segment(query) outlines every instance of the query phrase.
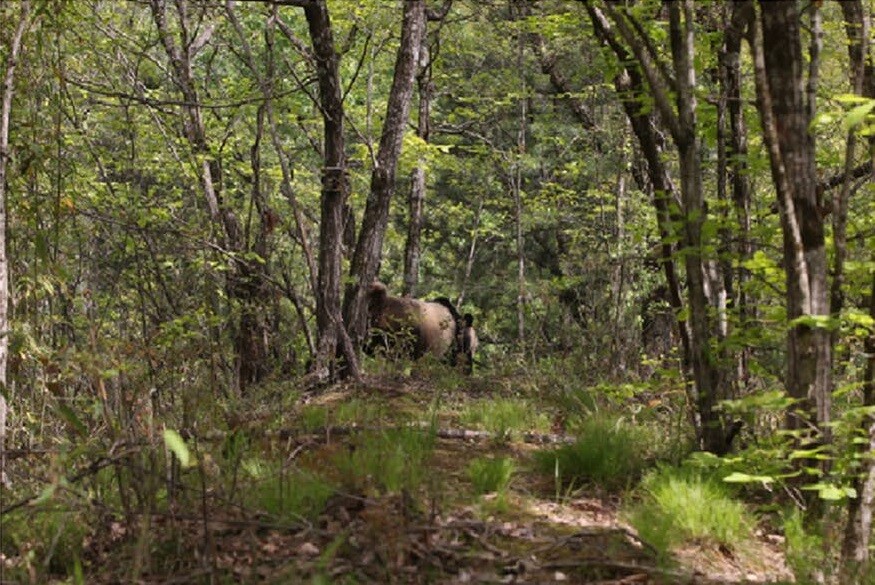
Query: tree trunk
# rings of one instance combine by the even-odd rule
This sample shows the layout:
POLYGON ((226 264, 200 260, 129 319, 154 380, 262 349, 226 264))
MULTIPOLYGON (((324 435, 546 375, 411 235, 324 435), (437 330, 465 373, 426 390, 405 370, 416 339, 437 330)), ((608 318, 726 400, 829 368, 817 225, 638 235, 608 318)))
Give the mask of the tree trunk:
MULTIPOLYGON (((222 192, 221 163, 211 154, 203 119, 203 112, 192 71, 192 61, 195 51, 207 41, 196 43, 188 38, 189 24, 188 5, 182 0, 175 1, 180 28, 178 43, 173 40, 167 20, 165 0, 150 0, 150 7, 160 41, 168 58, 173 79, 184 99, 182 107, 184 134, 191 148, 194 158, 202 160, 200 177, 207 206, 212 220, 222 226, 222 235, 217 244, 232 252, 245 251, 244 235, 240 221, 231 207, 224 202, 222 192)), ((260 347, 266 337, 264 321, 254 316, 261 311, 255 305, 261 296, 263 276, 262 269, 239 255, 226 276, 227 295, 241 305, 241 316, 237 324, 235 344, 235 380, 237 391, 244 392, 247 385, 257 382, 266 370, 265 359, 268 353, 260 347)))
MULTIPOLYGON (((408 232, 405 248, 404 281, 402 292, 406 296, 415 296, 419 278, 421 247, 420 243, 423 209, 426 191, 426 171, 424 161, 420 160, 412 172, 409 202, 408 232)), ((427 145, 430 137, 430 106, 433 89, 432 82, 430 54, 428 50, 427 31, 423 31, 421 42, 419 71, 417 75, 417 86, 419 97, 417 136, 427 145)))
POLYGON ((7 234, 6 191, 8 162, 10 157, 9 146, 9 138, 14 88, 14 75, 22 44, 22 38, 30 22, 30 2, 25 0, 21 4, 19 20, 7 50, 7 59, 5 65, 5 73, 0 90, 0 143, 0 333, 0 391, 0 456, 0 487, 4 488, 9 485, 6 469, 6 438, 8 406, 6 402, 8 352, 9 344, 9 325, 8 310, 10 301, 9 268, 6 248, 7 234))
MULTIPOLYGON (((665 165, 665 148, 663 133, 659 131, 655 113, 651 110, 644 111, 641 107, 641 98, 649 93, 638 68, 630 67, 620 71, 613 80, 624 110, 647 163, 647 185, 640 185, 650 193, 655 212, 660 239, 660 261, 666 280, 669 303, 674 314, 679 336, 684 374, 689 378, 691 374, 691 356, 688 320, 679 320, 684 308, 681 285, 675 263, 676 246, 672 243, 677 237, 674 226, 680 220, 670 209, 681 207, 677 190, 665 165)), ((600 12, 588 3, 586 6, 598 36, 608 44, 622 64, 632 59, 626 48, 618 42, 608 22, 600 12)))
MULTIPOLYGON (((517 133, 517 151, 513 159, 511 183, 513 193, 517 264, 517 329, 518 341, 522 346, 525 342, 525 306, 527 298, 526 284, 524 239, 522 223, 523 219, 522 184, 523 180, 522 165, 526 150, 527 120, 528 116, 527 107, 528 92, 524 70, 524 34, 521 30, 518 41, 517 66, 521 83, 519 103, 519 125, 517 133)), ((521 17, 528 14, 528 6, 520 4, 521 17)))
MULTIPOLYGON (((751 258, 753 251, 750 235, 751 223, 751 190, 747 166, 747 132, 742 108, 740 62, 741 41, 750 21, 753 5, 748 1, 726 4, 726 23, 723 46, 720 53, 721 80, 728 116, 729 135, 726 152, 731 195, 739 231, 737 247, 738 266, 736 275, 737 285, 732 299, 736 309, 739 327, 744 330, 750 317, 746 289, 750 276, 749 272, 743 265, 745 260, 751 258)), ((745 346, 738 350, 735 381, 742 388, 749 378, 750 349, 745 346)))
POLYGON ((357 358, 347 342, 340 309, 340 299, 342 264, 342 245, 344 230, 344 208, 349 191, 343 128, 343 106, 337 55, 335 51, 329 14, 324 0, 305 6, 305 11, 316 62, 324 130, 324 165, 322 179, 318 286, 316 290, 318 342, 315 364, 317 373, 327 368, 332 379, 337 372, 335 365, 338 343, 341 342, 349 375, 359 377, 357 358))
POLYGON ((477 246, 478 236, 481 217, 484 203, 484 199, 479 197, 478 207, 475 215, 473 227, 471 231, 471 241, 468 250, 467 258, 458 296, 456 300, 456 305, 461 306, 465 299, 468 285, 473 267, 477 246))
MULTIPOLYGON (((684 15, 682 20, 680 3, 674 2, 669 5, 671 45, 677 83, 678 133, 675 138, 679 153, 682 201, 685 217, 683 237, 690 317, 692 366, 697 392, 698 413, 702 420, 700 441, 704 449, 722 454, 727 447, 723 425, 715 411, 716 404, 726 396, 725 377, 711 346, 712 335, 720 329, 713 323, 706 288, 706 260, 702 255, 704 248, 702 229, 706 215, 700 161, 701 146, 697 131, 695 86, 693 6, 690 0, 683 2, 684 15)), ((712 277, 709 282, 715 287, 722 283, 722 279, 712 277)), ((719 299, 722 294, 718 291, 712 291, 712 299, 719 299)))
POLYGON ((789 395, 800 402, 788 413, 788 428, 807 429, 813 424, 822 436, 815 440, 828 439, 828 423, 830 418, 831 360, 830 336, 826 321, 829 316, 826 255, 822 209, 817 197, 813 138, 809 132, 812 110, 805 100, 806 92, 803 70, 805 61, 802 52, 797 1, 760 2, 761 36, 751 35, 751 45, 755 61, 758 101, 765 141, 768 148, 783 232, 787 291, 787 312, 791 327, 788 336, 787 377, 786 385, 789 395))
MULTIPOLYGON (((862 470, 853 483, 858 497, 848 499, 848 514, 842 549, 842 563, 844 580, 850 582, 862 575, 869 562, 869 546, 872 528, 873 505, 875 501, 875 464, 865 453, 875 450, 875 417, 868 416, 862 421, 861 430, 863 435, 868 437, 868 443, 860 446, 862 470)), ((851 0, 841 3, 847 37, 852 91, 856 94, 875 99, 875 74, 870 54, 871 21, 860 0, 851 0)), ((846 256, 846 226, 856 140, 856 129, 851 129, 847 138, 844 181, 833 203, 833 234, 835 249, 830 306, 831 314, 838 317, 844 305, 844 297, 842 287, 844 279, 844 260, 846 256)), ((863 405, 867 407, 875 406, 875 334, 869 334, 865 344, 867 359, 863 383, 863 405)), ((869 300, 869 315, 875 318, 875 276, 873 279, 869 300)), ((870 138, 870 156, 875 158, 875 150, 870 138)), ((875 179, 870 172, 870 181, 875 179)))
POLYGON ((376 278, 378 265, 381 257, 383 239, 387 225, 390 202, 395 189, 395 174, 412 97, 413 85, 425 23, 425 11, 424 0, 409 0, 404 3, 404 11, 401 36, 380 144, 371 179, 370 191, 355 251, 351 262, 350 273, 353 282, 347 287, 344 297, 343 315, 353 346, 360 347, 367 330, 367 317, 366 294, 368 285, 376 278))
POLYGON ((689 321, 689 361, 694 382, 692 392, 696 405, 696 432, 700 448, 722 454, 728 449, 726 428, 714 406, 727 395, 726 375, 719 359, 712 349, 712 339, 721 337, 720 320, 713 317, 714 309, 719 313, 725 295, 716 264, 710 259, 703 256, 706 249, 702 231, 706 213, 702 181, 701 148, 696 119, 696 77, 694 65, 694 6, 691 0, 668 2, 671 47, 674 75, 670 76, 659 62, 657 53, 632 28, 630 15, 625 11, 619 12, 610 2, 603 5, 630 48, 647 79, 662 122, 667 126, 678 149, 681 180, 681 199, 683 214, 682 238, 686 271, 689 321), (670 93, 675 95, 675 107, 671 104, 670 93))

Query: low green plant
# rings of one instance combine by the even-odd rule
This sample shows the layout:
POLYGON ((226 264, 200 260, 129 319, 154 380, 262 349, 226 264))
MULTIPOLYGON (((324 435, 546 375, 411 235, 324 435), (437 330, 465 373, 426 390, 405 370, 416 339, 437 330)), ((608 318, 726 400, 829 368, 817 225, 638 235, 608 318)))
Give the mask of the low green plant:
POLYGON ((431 431, 412 428, 399 428, 376 433, 363 433, 351 449, 338 456, 336 464, 347 484, 354 488, 363 488, 369 484, 385 492, 394 493, 403 490, 413 491, 421 484, 427 473, 425 465, 433 450, 435 434, 431 431))
POLYGON ((797 585, 813 585, 817 583, 836 582, 872 583, 871 574, 855 575, 852 582, 850 574, 839 577, 842 568, 838 567, 836 561, 839 557, 836 543, 827 544, 824 539, 824 529, 831 523, 827 521, 820 522, 813 526, 806 522, 805 514, 796 507, 785 512, 782 517, 785 540, 785 554, 787 562, 794 574, 797 585))
POLYGON ((475 401, 469 404, 460 414, 462 424, 487 430, 500 440, 507 440, 513 432, 529 430, 546 431, 550 429, 550 418, 546 413, 538 411, 532 403, 526 400, 505 398, 475 401))
POLYGON ((297 417, 300 425, 306 431, 318 431, 330 426, 339 426, 357 424, 361 425, 375 423, 383 417, 383 411, 380 405, 360 399, 351 399, 351 400, 331 405, 309 405, 302 408, 297 417))
POLYGON ((687 468, 661 467, 646 475, 640 486, 641 498, 632 504, 626 515, 643 540, 653 546, 664 559, 672 548, 686 542, 709 542, 731 548, 738 549, 738 544, 752 538, 753 518, 742 503, 730 497, 727 487, 717 480, 696 473, 687 468))
POLYGON ((471 461, 467 468, 467 475, 478 495, 494 492, 500 494, 504 493, 508 487, 515 469, 514 460, 508 457, 481 457, 471 461))
POLYGON ((579 426, 577 440, 572 444, 562 446, 556 449, 538 452, 535 456, 536 465, 541 471, 557 478, 557 487, 587 483, 594 483, 609 489, 620 489, 628 486, 639 478, 647 466, 648 435, 642 428, 622 424, 617 420, 601 417, 583 420, 579 426))
POLYGON ((22 557, 24 561, 21 566, 8 568, 4 576, 14 581, 48 581, 51 575, 72 575, 81 570, 81 560, 84 540, 88 531, 84 515, 64 505, 48 502, 39 505, 33 510, 26 509, 3 518, 0 533, 0 550, 8 557, 18 556, 23 549, 29 550, 22 557))
POLYGON ((314 519, 321 513, 328 499, 337 490, 327 481, 318 475, 308 471, 296 470, 283 474, 278 473, 276 467, 257 462, 249 461, 246 466, 249 473, 255 472, 261 479, 255 483, 250 492, 249 498, 252 504, 257 506, 266 513, 278 518, 291 520, 314 519))

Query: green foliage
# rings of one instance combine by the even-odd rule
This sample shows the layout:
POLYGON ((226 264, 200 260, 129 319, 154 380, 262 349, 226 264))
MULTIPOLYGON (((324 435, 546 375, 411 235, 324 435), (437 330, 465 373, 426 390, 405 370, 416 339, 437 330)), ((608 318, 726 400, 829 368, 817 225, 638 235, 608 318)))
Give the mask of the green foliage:
POLYGON ((167 428, 163 433, 164 440, 167 447, 176 457, 180 461, 180 465, 184 468, 191 466, 194 462, 189 449, 185 442, 177 432, 167 428))
POLYGON ((3 528, 0 532, 0 550, 7 559, 22 556, 18 559, 24 561, 23 565, 16 567, 4 566, 4 578, 22 582, 33 581, 41 582, 48 581, 50 575, 72 575, 81 570, 81 565, 84 543, 89 531, 83 515, 67 506, 53 502, 48 502, 32 508, 27 508, 3 517, 3 528))
POLYGON ((725 486, 718 481, 683 468, 661 467, 647 474, 638 490, 641 497, 627 508, 626 515, 643 540, 654 546, 663 557, 667 556, 672 548, 684 543, 705 542, 737 550, 750 538, 755 523, 743 504, 730 497, 725 486))
POLYGON ((805 527, 804 513, 794 508, 783 515, 783 526, 785 538, 785 552, 787 561, 793 571, 798 583, 805 584, 812 584, 822 582, 824 571, 829 569, 827 551, 822 535, 815 531, 805 527))
POLYGON ((557 478, 560 484, 578 486, 582 483, 596 484, 606 489, 622 489, 636 482, 648 465, 649 437, 641 428, 624 424, 619 420, 598 416, 581 422, 575 443, 550 450, 535 453, 535 459, 538 469, 557 478))
POLYGON ((296 416, 296 424, 300 425, 305 431, 318 431, 333 426, 362 425, 377 424, 387 416, 380 405, 363 399, 354 398, 349 400, 328 404, 313 404, 304 406, 296 416))
POLYGON ((467 468, 467 475, 473 485, 476 494, 484 494, 494 492, 501 493, 505 492, 509 484, 515 469, 514 460, 508 457, 480 457, 471 461, 467 468))

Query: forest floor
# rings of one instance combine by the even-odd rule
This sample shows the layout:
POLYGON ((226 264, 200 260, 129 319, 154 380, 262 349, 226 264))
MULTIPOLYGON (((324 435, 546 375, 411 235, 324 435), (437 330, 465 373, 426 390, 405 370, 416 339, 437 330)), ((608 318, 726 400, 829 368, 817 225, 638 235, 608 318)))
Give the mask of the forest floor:
MULTIPOLYGON (((243 495, 229 503, 226 491, 206 489, 184 507, 169 505, 167 511, 141 520, 139 534, 130 534, 118 517, 107 513, 101 529, 92 530, 83 551, 84 582, 202 583, 562 583, 642 584, 651 583, 778 583, 794 581, 784 559, 781 537, 761 528, 754 539, 731 549, 699 542, 673 551, 670 558, 662 558, 624 521, 619 504, 630 492, 611 493, 597 487, 561 488, 532 465, 532 454, 567 439, 549 428, 535 432, 511 431, 500 433, 467 428, 457 415, 469 404, 506 392, 493 380, 457 377, 460 386, 438 389, 425 376, 372 376, 362 384, 348 384, 299 396, 282 411, 251 413, 250 429, 276 429, 259 445, 283 462, 282 469, 308 469, 325 474, 339 473, 333 485, 340 485, 310 517, 270 514, 243 495), (351 480, 331 468, 338 455, 364 449, 358 437, 362 432, 398 424, 438 429, 415 489, 376 489, 368 477, 351 480), (494 457, 511 458, 516 472, 503 494, 474 495, 467 470, 472 459, 494 457), (353 402, 360 412, 379 413, 362 423, 331 424, 303 431, 304 410, 330 413, 353 402), (134 564, 153 567, 129 580, 134 564), (435 411, 435 396, 439 393, 442 406, 435 411)), ((253 490, 241 473, 237 490, 253 490)), ((295 491, 294 481, 288 483, 286 498, 295 491)))

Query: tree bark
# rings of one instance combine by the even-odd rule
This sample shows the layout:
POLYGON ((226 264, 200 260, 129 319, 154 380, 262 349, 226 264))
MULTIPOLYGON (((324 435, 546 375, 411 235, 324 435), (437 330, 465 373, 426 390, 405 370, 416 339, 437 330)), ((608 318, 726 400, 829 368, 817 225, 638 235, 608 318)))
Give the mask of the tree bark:
POLYGON ((343 315, 353 346, 359 349, 367 331, 367 311, 366 294, 368 285, 376 278, 392 195, 395 190, 396 167, 408 118, 414 81, 425 23, 425 9, 424 0, 409 0, 404 3, 404 10, 401 37, 379 148, 372 173, 370 190, 355 251, 351 262, 350 273, 352 280, 344 295, 343 315))
POLYGON ((807 103, 798 8, 797 1, 760 2, 761 35, 750 35, 755 64, 759 108, 777 194, 783 234, 787 292, 787 310, 789 323, 786 387, 790 396, 800 401, 788 413, 788 428, 809 430, 813 425, 821 436, 817 440, 828 439, 828 423, 830 418, 831 358, 830 334, 825 322, 829 316, 826 255, 822 209, 817 198, 814 144, 809 129, 813 107, 807 103))
MULTIPOLYGON (((867 416, 861 423, 862 434, 868 438, 868 444, 859 446, 862 469, 853 482, 858 497, 848 499, 848 514, 842 548, 843 580, 851 582, 863 574, 869 562, 869 544, 871 539, 873 508, 875 501, 875 464, 865 453, 875 450, 875 417, 867 416)), ((875 74, 871 57, 871 21, 860 0, 852 0, 841 3, 848 40, 848 51, 852 92, 875 99, 875 74)), ((851 187, 856 139, 855 129, 851 129, 847 138, 845 158, 844 181, 833 201, 833 236, 835 248, 833 267, 833 279, 830 297, 830 311, 835 316, 839 316, 844 305, 844 296, 842 287, 844 280, 844 260, 846 256, 846 226, 851 187)), ((875 406, 875 334, 870 333, 865 342, 867 361, 863 382, 863 406, 875 406)), ((875 277, 874 275, 869 298, 869 315, 875 318, 875 277)), ((875 156, 872 139, 870 139, 870 157, 875 156)), ((870 170, 870 181, 875 179, 870 170)), ((835 348, 835 336, 832 341, 835 348)))
POLYGON ((340 82, 338 56, 335 50, 330 19, 325 1, 321 0, 304 7, 316 63, 324 131, 324 165, 322 177, 318 287, 316 291, 318 343, 315 364, 317 373, 326 369, 332 379, 339 373, 335 361, 339 342, 346 361, 347 373, 355 378, 359 377, 357 356, 348 343, 341 313, 340 297, 342 266, 342 245, 344 229, 344 208, 349 192, 345 153, 343 100, 340 82))
MULTIPOLYGON (((426 192, 426 174, 425 161, 419 160, 412 173, 409 201, 408 231, 405 247, 404 282, 402 291, 405 296, 415 296, 419 278, 421 250, 421 233, 424 201, 426 192)), ((433 89, 431 61, 428 48, 427 31, 424 31, 421 38, 420 61, 419 71, 416 79, 419 98, 417 129, 417 136, 427 145, 430 138, 430 112, 433 89)))
MULTIPOLYGON (((649 93, 640 71, 633 66, 621 70, 614 78, 614 84, 631 127, 637 139, 647 165, 647 185, 641 186, 650 193, 655 212, 660 239, 659 258, 666 281, 668 293, 668 300, 674 314, 681 343, 683 371, 688 378, 691 374, 691 353, 688 320, 680 320, 684 307, 681 285, 675 262, 676 246, 672 243, 677 237, 673 225, 679 222, 679 217, 672 213, 672 208, 680 208, 680 202, 675 185, 665 165, 665 145, 655 112, 641 108, 641 98, 649 93)), ((586 6, 598 36, 608 44, 620 63, 630 62, 631 57, 625 47, 619 43, 609 23, 598 9, 587 2, 586 6)))
MULTIPOLYGON (((735 210, 739 232, 736 250, 739 259, 736 278, 735 293, 732 297, 740 328, 745 329, 750 316, 746 288, 751 274, 742 264, 754 254, 750 236, 751 222, 751 190, 747 166, 747 131, 742 108, 740 62, 741 41, 753 14, 753 4, 748 0, 726 4, 726 24, 723 45, 720 52, 721 81, 728 115, 729 136, 726 152, 732 203, 735 210)), ((749 378, 748 368, 750 349, 744 346, 738 351, 735 380, 739 386, 743 386, 749 378)))
POLYGON ((527 87, 524 75, 524 40, 521 31, 518 46, 517 65, 521 78, 521 85, 519 103, 519 125, 517 133, 517 150, 515 154, 511 172, 511 182, 514 205, 515 238, 516 242, 517 266, 517 329, 518 341, 522 346, 525 342, 525 308, 527 297, 526 284, 524 235, 522 226, 524 209, 522 198, 523 182, 522 163, 526 152, 527 120, 528 116, 527 107, 527 87))
POLYGON ((0 90, 0 143, 0 334, 0 397, 0 487, 5 487, 9 485, 6 469, 6 440, 8 407, 5 396, 7 385, 7 371, 9 340, 8 332, 10 327, 8 313, 10 299, 9 266, 6 247, 7 233, 6 213, 7 193, 7 169, 10 156, 9 145, 9 137, 14 89, 15 71, 21 50, 23 36, 30 24, 30 4, 28 0, 24 0, 21 4, 18 22, 7 50, 7 59, 5 65, 5 73, 0 90))

